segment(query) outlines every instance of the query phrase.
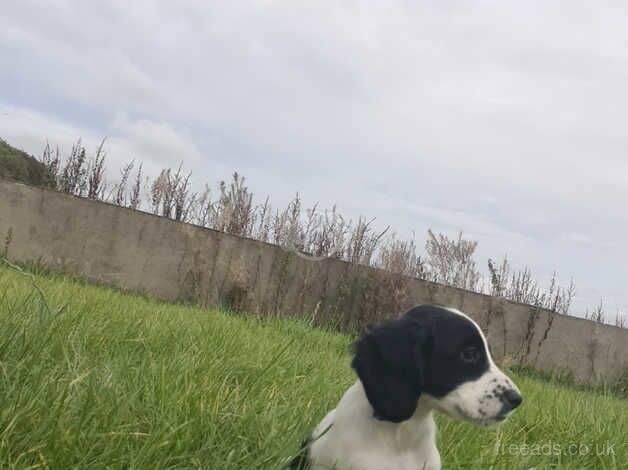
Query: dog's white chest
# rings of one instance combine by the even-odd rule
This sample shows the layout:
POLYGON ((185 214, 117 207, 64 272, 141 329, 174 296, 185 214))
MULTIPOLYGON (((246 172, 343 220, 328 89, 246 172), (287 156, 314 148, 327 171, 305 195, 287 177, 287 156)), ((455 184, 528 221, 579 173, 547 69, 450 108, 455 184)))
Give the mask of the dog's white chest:
POLYGON ((366 452, 362 455, 355 455, 347 463, 348 467, 334 467, 340 470, 415 470, 419 469, 432 470, 440 470, 441 466, 440 459, 437 449, 434 447, 431 449, 416 449, 412 451, 404 452, 385 452, 380 451, 366 452))
POLYGON ((313 434, 314 441, 310 448, 310 459, 313 469, 320 470, 333 468, 337 470, 437 470, 441 468, 440 456, 436 446, 435 433, 435 425, 431 413, 397 424, 375 420, 372 416, 372 411, 365 398, 361 383, 357 381, 346 393, 336 409, 330 412, 317 427, 313 434))
POLYGON ((319 470, 332 468, 336 470, 415 470, 419 469, 432 470, 440 470, 441 466, 439 453, 435 446, 424 446, 415 449, 404 451, 397 451, 385 448, 354 449, 348 456, 341 447, 323 449, 320 455, 312 454, 313 469, 319 470))

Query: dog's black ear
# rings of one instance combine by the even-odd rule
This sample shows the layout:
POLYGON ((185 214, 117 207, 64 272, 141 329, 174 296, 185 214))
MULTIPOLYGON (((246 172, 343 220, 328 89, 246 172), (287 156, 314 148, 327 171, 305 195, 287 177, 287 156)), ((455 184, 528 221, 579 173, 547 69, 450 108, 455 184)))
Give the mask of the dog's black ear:
POLYGON ((351 364, 363 384, 367 397, 374 410, 374 415, 380 419, 397 423, 409 419, 415 412, 424 379, 424 365, 429 337, 425 330, 406 318, 392 321, 368 329, 354 345, 355 356, 351 364))

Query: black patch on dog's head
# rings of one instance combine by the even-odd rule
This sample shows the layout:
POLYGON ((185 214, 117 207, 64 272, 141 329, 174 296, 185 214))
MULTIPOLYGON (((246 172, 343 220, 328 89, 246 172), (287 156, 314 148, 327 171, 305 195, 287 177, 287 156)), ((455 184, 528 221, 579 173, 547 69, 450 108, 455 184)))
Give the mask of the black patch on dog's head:
POLYGON ((427 393, 435 397, 444 396, 462 383, 479 378, 489 367, 488 355, 481 335, 476 326, 466 318, 437 305, 422 305, 412 309, 399 319, 388 321, 376 326, 368 328, 354 346, 355 355, 352 364, 364 387, 368 399, 374 410, 374 415, 380 419, 395 422, 407 421, 414 413, 421 393, 427 393))
POLYGON ((364 386, 367 397, 374 410, 374 415, 380 419, 399 423, 413 416, 423 385, 423 365, 430 348, 429 333, 421 328, 411 317, 405 316, 399 319, 389 321, 368 329, 354 345, 355 356, 352 365, 364 386))
POLYGON ((489 356, 482 335, 477 326, 467 318, 438 305, 421 305, 410 310, 406 315, 412 317, 421 325, 428 325, 432 333, 434 346, 425 366, 425 374, 423 391, 437 398, 447 394, 463 383, 477 379, 489 370, 489 356))

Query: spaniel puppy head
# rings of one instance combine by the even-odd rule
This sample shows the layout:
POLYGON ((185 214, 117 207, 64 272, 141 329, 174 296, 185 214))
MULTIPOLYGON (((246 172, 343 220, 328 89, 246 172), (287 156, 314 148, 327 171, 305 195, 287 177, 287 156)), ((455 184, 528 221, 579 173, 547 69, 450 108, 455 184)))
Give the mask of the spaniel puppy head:
POLYGON ((486 426, 506 419, 522 401, 521 393, 513 383, 493 362, 485 337, 476 323, 460 311, 436 305, 422 305, 412 309, 400 318, 369 328, 354 345, 355 353, 352 366, 357 372, 376 417, 385 421, 399 422, 409 419, 415 412, 419 398, 428 405, 454 418, 466 420, 478 425, 486 426))

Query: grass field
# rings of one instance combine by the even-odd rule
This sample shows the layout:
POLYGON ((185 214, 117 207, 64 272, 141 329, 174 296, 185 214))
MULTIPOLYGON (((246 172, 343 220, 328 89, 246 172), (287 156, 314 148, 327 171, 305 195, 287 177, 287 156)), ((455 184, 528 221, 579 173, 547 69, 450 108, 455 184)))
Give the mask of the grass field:
MULTIPOLYGON (((238 469, 276 468, 295 451, 304 435, 335 403, 354 378, 348 364, 349 336, 313 329, 302 321, 237 316, 215 311, 164 303, 56 275, 23 273, 0 264, 0 468, 113 468, 183 468, 238 469)), ((481 429, 439 417, 439 444, 445 469, 528 469, 532 468, 599 469, 628 468, 628 402, 610 394, 578 390, 519 374, 513 376, 525 395, 525 402, 509 421, 495 428, 481 429)))

